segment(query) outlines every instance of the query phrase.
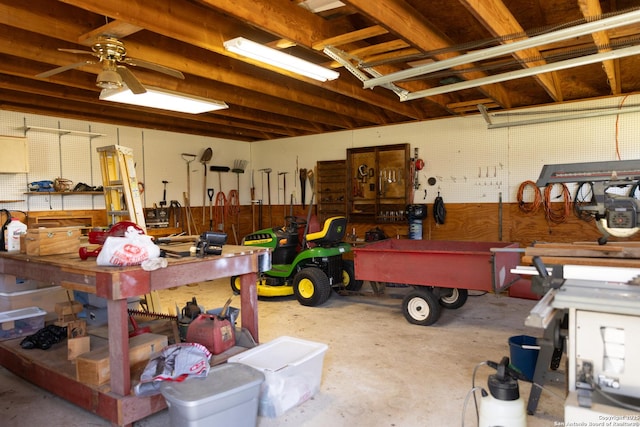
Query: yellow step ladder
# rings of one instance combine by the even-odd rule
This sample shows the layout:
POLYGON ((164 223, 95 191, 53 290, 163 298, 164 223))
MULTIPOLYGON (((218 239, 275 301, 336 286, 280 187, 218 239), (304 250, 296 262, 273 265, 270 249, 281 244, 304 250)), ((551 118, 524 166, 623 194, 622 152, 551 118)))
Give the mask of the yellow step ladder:
MULTIPOLYGON (((96 148, 99 154, 107 215, 108 224, 112 225, 120 221, 126 220, 136 223, 146 234, 146 226, 139 185, 136 176, 133 152, 131 148, 118 145, 113 145, 96 148)), ((150 312, 161 313, 162 309, 157 291, 153 291, 143 296, 141 301, 143 309, 150 312)))
POLYGON ((99 154, 106 207, 108 224, 112 225, 120 221, 127 220, 135 223, 146 232, 146 226, 140 191, 135 171, 135 163, 133 157, 133 152, 132 148, 117 145, 96 148, 99 154))

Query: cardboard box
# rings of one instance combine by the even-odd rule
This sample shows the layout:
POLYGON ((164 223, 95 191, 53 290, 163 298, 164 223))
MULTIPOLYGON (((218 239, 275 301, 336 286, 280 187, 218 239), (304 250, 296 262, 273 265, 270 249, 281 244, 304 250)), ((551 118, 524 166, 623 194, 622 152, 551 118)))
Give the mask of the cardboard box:
POLYGON ((0 311, 4 311, 17 309, 34 306, 38 307, 47 312, 46 320, 54 320, 58 318, 55 309, 56 303, 68 301, 67 290, 59 286, 50 287, 18 292, 0 292, 0 311))
POLYGON ((265 377, 260 396, 259 409, 259 416, 276 417, 309 399, 319 391, 321 379, 324 355, 328 348, 326 344, 303 340, 286 336, 282 336, 272 341, 255 347, 228 359, 229 363, 240 363, 248 365, 263 372, 265 377))
POLYGON ((33 334, 44 327, 44 321, 46 312, 37 307, 27 307, 22 309, 0 312, 0 341, 4 340, 17 338, 33 334))
MULTIPOLYGON (((109 348, 108 346, 82 354, 76 358, 76 368, 77 380, 83 383, 99 386, 108 383, 110 379, 109 348)), ((168 342, 167 336, 163 335, 148 333, 132 337, 129 341, 129 358, 131 366, 149 360, 167 346, 168 342)))
POLYGON ((40 256, 78 252, 80 245, 81 231, 81 227, 53 227, 51 228, 46 228, 28 229, 25 239, 27 255, 34 256, 40 256))

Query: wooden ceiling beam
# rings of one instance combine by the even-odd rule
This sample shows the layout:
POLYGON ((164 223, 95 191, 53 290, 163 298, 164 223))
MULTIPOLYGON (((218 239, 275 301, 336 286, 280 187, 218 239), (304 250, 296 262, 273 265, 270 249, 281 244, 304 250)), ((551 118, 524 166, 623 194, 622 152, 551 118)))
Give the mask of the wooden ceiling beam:
MULTIPOLYGON (((621 93, 621 84, 619 76, 619 60, 607 60, 602 63, 612 94, 617 95, 621 93)), ((602 9, 599 0, 578 0, 578 4, 583 15, 586 18, 602 15, 602 9)), ((598 48, 598 52, 605 52, 613 50, 609 47, 610 43, 610 39, 606 31, 600 31, 592 34, 593 40, 598 48)))
MULTIPOLYGON (((522 27, 505 5, 502 0, 485 0, 481 1, 467 0, 460 0, 460 2, 478 21, 482 23, 493 36, 498 37, 513 34, 525 33, 522 27)), ((562 101, 563 97, 560 88, 555 82, 552 73, 540 74, 534 77, 554 101, 562 101)), ((530 61, 529 58, 534 58, 541 57, 540 51, 536 48, 531 48, 520 51, 514 52, 513 56, 521 63, 523 67, 530 68, 546 64, 545 60, 530 61)), ((509 43, 517 40, 513 40, 506 43, 509 43)))
MULTIPOLYGON (((397 36, 403 39, 424 52, 454 46, 451 41, 434 29, 433 25, 429 22, 409 4, 403 0, 389 0, 382 2, 378 2, 367 0, 345 0, 345 2, 384 27, 397 36)), ((508 109, 511 105, 511 99, 502 84, 480 86, 479 90, 499 103, 503 107, 508 109)), ((463 72, 462 77, 469 80, 487 76, 484 72, 463 72)), ((455 52, 434 55, 440 60, 459 55, 455 52)))

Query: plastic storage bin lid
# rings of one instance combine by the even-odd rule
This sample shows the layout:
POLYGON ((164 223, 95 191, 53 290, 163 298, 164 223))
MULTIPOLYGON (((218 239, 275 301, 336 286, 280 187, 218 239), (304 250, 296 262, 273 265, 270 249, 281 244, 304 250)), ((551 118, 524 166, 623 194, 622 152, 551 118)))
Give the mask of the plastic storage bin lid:
POLYGON ((264 382, 264 374, 258 370, 254 369, 249 366, 235 363, 226 363, 212 368, 206 378, 191 378, 181 382, 173 382, 169 381, 163 382, 160 386, 161 393, 167 399, 182 406, 196 406, 205 405, 210 401, 217 400, 236 393, 242 393, 243 390, 260 385, 264 382))
POLYGON ((326 344, 304 340, 286 336, 282 336, 271 341, 260 345, 229 359, 230 361, 245 364, 261 370, 275 372, 289 366, 299 365, 326 351, 328 347, 326 344))
POLYGON ((0 312, 0 323, 8 322, 9 321, 13 321, 45 315, 48 313, 38 307, 27 307, 10 311, 0 312))

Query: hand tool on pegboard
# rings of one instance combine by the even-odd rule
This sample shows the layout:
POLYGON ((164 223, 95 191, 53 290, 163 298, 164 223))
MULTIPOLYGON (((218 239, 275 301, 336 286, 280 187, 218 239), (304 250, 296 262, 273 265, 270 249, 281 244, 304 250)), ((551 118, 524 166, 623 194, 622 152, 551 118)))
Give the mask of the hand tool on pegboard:
POLYGON ((305 205, 305 197, 306 187, 307 173, 307 169, 303 168, 299 171, 300 182, 301 186, 301 192, 302 206, 304 209, 305 205))
POLYGON ((209 230, 213 232, 213 206, 214 188, 208 188, 207 191, 208 196, 209 200, 209 230))
POLYGON ((200 161, 202 163, 204 172, 203 177, 203 182, 202 189, 203 187, 202 202, 202 225, 205 225, 205 208, 206 204, 207 184, 207 165, 211 159, 213 153, 212 149, 209 147, 205 150, 201 156, 200 161))
POLYGON ((289 172, 279 172, 278 175, 283 177, 283 205, 284 209, 283 212, 283 217, 287 217, 286 206, 287 202, 286 191, 286 174, 289 172))
POLYGON ((264 168, 259 170, 263 172, 263 173, 267 175, 267 197, 269 208, 270 223, 269 226, 273 226, 272 207, 271 200, 270 179, 270 174, 273 170, 270 168, 264 168))
POLYGON ((187 193, 183 192, 183 196, 185 204, 185 220, 187 224, 188 234, 192 235, 191 225, 193 224, 195 228, 195 223, 193 223, 193 216, 192 216, 190 203, 191 193, 190 178, 191 172, 190 167, 190 163, 194 161, 197 155, 186 153, 182 153, 181 155, 183 159, 186 163, 187 171, 187 193))

